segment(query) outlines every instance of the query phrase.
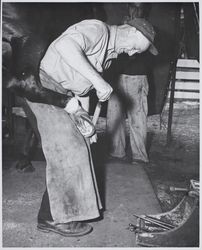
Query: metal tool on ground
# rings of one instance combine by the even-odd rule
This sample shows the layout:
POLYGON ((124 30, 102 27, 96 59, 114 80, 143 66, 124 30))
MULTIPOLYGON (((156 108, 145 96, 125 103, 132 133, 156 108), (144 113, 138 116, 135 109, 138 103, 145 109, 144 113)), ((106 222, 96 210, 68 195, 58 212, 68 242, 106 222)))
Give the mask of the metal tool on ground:
MULTIPOLYGON (((130 223, 127 229, 131 231, 132 232, 137 233, 142 232, 143 229, 139 227, 138 227, 135 225, 131 223, 130 223)), ((145 228, 144 228, 144 232, 150 232, 145 228)))
POLYGON ((158 219, 154 218, 150 216, 145 215, 143 216, 133 215, 136 217, 150 223, 158 226, 164 229, 168 229, 167 230, 174 228, 175 226, 172 225, 164 222, 158 219))
POLYGON ((190 186, 189 188, 185 188, 170 186, 170 191, 173 192, 187 192, 189 196, 199 196, 200 185, 199 181, 195 180, 191 179, 193 180, 190 180, 190 186))
POLYGON ((135 233, 136 243, 141 246, 158 247, 199 247, 199 192, 200 187, 199 182, 194 180, 190 180, 190 184, 189 188, 171 188, 172 191, 183 191, 187 192, 179 204, 171 210, 167 212, 153 215, 134 215, 137 219, 136 225, 130 224, 129 228, 131 232, 135 233))
POLYGON ((170 187, 170 191, 173 192, 178 191, 183 192, 187 192, 190 190, 187 188, 182 188, 171 186, 170 187))

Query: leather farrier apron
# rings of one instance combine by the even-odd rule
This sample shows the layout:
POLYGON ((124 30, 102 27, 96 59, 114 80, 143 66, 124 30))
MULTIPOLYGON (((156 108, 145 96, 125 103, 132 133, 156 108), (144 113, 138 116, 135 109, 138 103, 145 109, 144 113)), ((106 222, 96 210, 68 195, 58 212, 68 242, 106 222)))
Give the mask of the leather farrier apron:
MULTIPOLYGON (((50 202, 51 213, 55 222, 62 223, 73 221, 79 221, 92 219, 98 217, 101 204, 96 181, 90 148, 89 139, 84 138, 79 131, 68 113, 61 108, 46 104, 34 103, 27 101, 29 105, 36 117, 38 129, 41 136, 42 147, 46 160, 46 181, 50 202)), ((66 90, 52 79, 42 70, 39 75, 43 86, 61 93, 66 93, 66 90)))

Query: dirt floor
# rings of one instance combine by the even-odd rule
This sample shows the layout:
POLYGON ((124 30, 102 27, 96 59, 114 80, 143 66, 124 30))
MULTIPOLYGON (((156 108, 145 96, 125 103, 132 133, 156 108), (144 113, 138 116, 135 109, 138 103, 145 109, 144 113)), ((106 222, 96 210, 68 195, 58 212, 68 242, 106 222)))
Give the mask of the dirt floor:
MULTIPOLYGON (((134 221, 133 213, 141 214, 146 213, 157 213, 170 210, 180 201, 184 194, 180 192, 170 192, 170 186, 189 188, 190 179, 194 179, 199 180, 199 105, 176 104, 174 110, 172 132, 172 143, 166 146, 167 120, 168 111, 164 110, 160 124, 160 115, 150 116, 148 119, 148 150, 150 158, 150 164, 140 164, 135 167, 128 163, 112 162, 106 161, 104 170, 99 166, 106 156, 107 151, 105 133, 105 118, 100 118, 97 128, 99 136, 99 141, 98 145, 92 147, 92 151, 99 163, 96 167, 96 175, 99 176, 98 183, 105 210, 102 218, 93 222, 94 228, 93 233, 88 236, 72 239, 59 236, 53 233, 47 234, 42 233, 36 230, 36 218, 42 195, 45 185, 45 163, 40 146, 35 154, 33 164, 36 172, 20 174, 15 169, 15 165, 18 158, 20 147, 23 141, 22 132, 18 131, 14 141, 10 141, 8 137, 3 140, 3 247, 54 247, 58 246, 75 247, 137 247, 135 240, 134 234, 127 229, 128 224, 134 221)), ((20 121, 22 124, 22 117, 20 121)))
POLYGON ((168 110, 165 111, 162 116, 162 128, 159 130, 151 118, 149 126, 149 129, 151 133, 150 150, 150 163, 146 169, 149 177, 153 185, 156 194, 160 202, 163 211, 169 210, 176 205, 184 194, 179 192, 169 192, 169 186, 184 187, 189 187, 190 179, 194 179, 199 180, 199 144, 200 140, 199 136, 199 107, 196 105, 183 103, 179 104, 175 104, 174 109, 172 129, 172 138, 171 143, 167 146, 167 127, 166 127, 168 116, 168 110), (153 126, 156 126, 157 130, 153 130, 153 126))

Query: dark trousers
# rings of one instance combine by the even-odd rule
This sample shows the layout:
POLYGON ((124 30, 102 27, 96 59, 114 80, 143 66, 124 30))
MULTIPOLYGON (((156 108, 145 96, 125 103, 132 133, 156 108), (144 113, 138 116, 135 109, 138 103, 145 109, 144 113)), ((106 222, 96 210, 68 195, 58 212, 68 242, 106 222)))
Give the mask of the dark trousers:
POLYGON ((53 221, 53 220, 50 209, 49 197, 48 194, 47 189, 46 189, 43 195, 41 204, 38 214, 38 222, 41 222, 45 220, 52 221, 53 221))

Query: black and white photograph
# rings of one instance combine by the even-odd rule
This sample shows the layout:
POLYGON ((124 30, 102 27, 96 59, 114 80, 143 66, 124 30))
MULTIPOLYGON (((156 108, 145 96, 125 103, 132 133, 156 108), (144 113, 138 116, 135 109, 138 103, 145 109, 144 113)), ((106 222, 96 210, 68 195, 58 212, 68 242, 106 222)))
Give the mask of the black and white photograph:
POLYGON ((199 1, 134 1, 27 1, 12 1, 2 0, 1 5, 1 69, 2 159, 2 248, 31 248, 71 248, 100 248, 179 247, 200 248, 200 170, 200 7, 199 1))

